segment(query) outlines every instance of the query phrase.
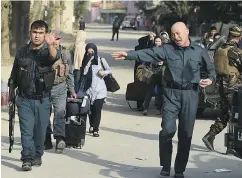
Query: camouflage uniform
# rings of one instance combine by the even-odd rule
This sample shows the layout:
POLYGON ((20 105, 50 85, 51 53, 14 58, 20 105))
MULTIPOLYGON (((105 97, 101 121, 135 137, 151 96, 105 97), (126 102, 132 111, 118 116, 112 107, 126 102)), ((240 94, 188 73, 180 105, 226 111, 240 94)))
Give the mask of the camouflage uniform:
MULTIPOLYGON (((213 150, 213 142, 215 138, 215 136, 221 132, 227 125, 227 123, 229 119, 229 113, 230 107, 234 99, 234 92, 235 87, 242 83, 241 74, 240 76, 232 75, 234 76, 229 75, 231 76, 218 76, 219 82, 218 80, 219 86, 219 93, 222 101, 221 104, 221 110, 220 117, 218 117, 214 124, 212 124, 209 131, 203 138, 203 140, 205 144, 209 149, 213 150)), ((238 44, 230 40, 229 39, 226 43, 221 46, 221 48, 230 48, 227 53, 230 65, 235 67, 238 69, 239 73, 242 73, 242 51, 239 47, 238 49, 238 44)), ((237 27, 231 27, 230 30, 229 36, 234 37, 239 37, 241 34, 241 29, 237 27)))

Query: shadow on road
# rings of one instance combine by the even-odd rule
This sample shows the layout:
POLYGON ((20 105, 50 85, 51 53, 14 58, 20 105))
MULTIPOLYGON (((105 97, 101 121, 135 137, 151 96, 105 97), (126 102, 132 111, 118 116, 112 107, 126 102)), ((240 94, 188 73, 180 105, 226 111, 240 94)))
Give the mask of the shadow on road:
MULTIPOLYGON (((147 117, 142 115, 142 112, 137 111, 136 108, 136 102, 132 101, 129 101, 130 104, 133 109, 130 109, 127 102, 126 103, 125 94, 115 93, 108 93, 107 98, 107 104, 105 104, 103 110, 111 112, 115 112, 127 115, 132 115, 136 116, 147 117)), ((196 119, 199 120, 214 120, 218 117, 219 111, 211 109, 206 109, 202 116, 196 119)), ((159 115, 155 115, 156 110, 155 109, 154 102, 154 98, 153 98, 150 103, 149 115, 147 116, 158 117, 162 117, 159 115)), ((126 86, 125 87, 126 89, 126 86)))
MULTIPOLYGON (((159 177, 160 167, 142 167, 128 164, 120 163, 115 162, 99 158, 99 156, 95 154, 87 152, 75 150, 66 150, 65 155, 83 162, 94 164, 102 167, 99 174, 105 177, 114 178, 117 177, 110 175, 114 172, 117 173, 120 177, 125 178, 154 178, 159 177)), ((195 178, 204 178, 205 175, 212 177, 221 177, 226 178, 231 176, 234 178, 240 178, 241 176, 240 169, 241 171, 242 162, 238 160, 232 160, 227 157, 214 156, 210 156, 210 158, 205 161, 204 159, 209 155, 202 153, 201 154, 195 155, 190 158, 190 162, 197 168, 187 168, 185 175, 186 177, 195 178), (225 168, 235 170, 237 172, 233 174, 234 170, 230 173, 222 174, 217 174, 212 172, 218 168, 225 168), (234 165, 238 165, 235 168, 234 165)))
MULTIPOLYGON (((137 132, 128 130, 114 129, 106 127, 100 127, 101 129, 102 130, 110 132, 117 133, 121 134, 135 137, 143 139, 151 140, 155 140, 157 141, 159 140, 159 136, 158 132, 157 134, 150 134, 137 132)), ((191 150, 203 152, 209 152, 206 147, 193 144, 191 146, 191 150)), ((173 140, 174 145, 179 143, 175 140, 173 140)))

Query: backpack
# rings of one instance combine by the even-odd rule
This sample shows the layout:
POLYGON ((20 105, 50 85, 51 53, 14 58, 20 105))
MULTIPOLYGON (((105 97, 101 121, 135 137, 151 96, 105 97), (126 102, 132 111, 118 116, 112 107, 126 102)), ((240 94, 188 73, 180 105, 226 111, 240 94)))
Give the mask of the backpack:
POLYGON ((214 63, 218 74, 221 75, 239 75, 239 72, 237 68, 233 66, 232 67, 229 63, 228 52, 232 47, 225 47, 227 48, 220 47, 217 51, 214 56, 214 63))
POLYGON ((115 20, 113 24, 114 29, 115 28, 119 28, 119 21, 117 20, 115 20))
POLYGON ((138 66, 136 70, 136 77, 138 80, 147 84, 150 84, 153 78, 153 76, 154 72, 152 71, 151 67, 147 66, 143 64, 142 64, 138 66))

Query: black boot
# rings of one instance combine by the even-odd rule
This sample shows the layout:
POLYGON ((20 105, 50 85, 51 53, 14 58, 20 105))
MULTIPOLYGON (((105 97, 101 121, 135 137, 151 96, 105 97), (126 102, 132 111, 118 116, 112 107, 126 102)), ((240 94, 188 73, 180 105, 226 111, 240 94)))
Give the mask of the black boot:
POLYGON ((47 134, 45 139, 44 146, 45 146, 45 150, 48 150, 53 148, 51 136, 51 134, 47 134))
POLYGON ((215 137, 215 134, 208 132, 202 139, 202 140, 207 148, 212 151, 214 150, 214 146, 213 145, 215 137))
POLYGON ((28 159, 24 160, 23 159, 22 167, 23 171, 31 171, 32 169, 32 160, 28 159))
POLYGON ((41 166, 42 162, 42 161, 41 157, 35 157, 35 158, 32 163, 32 166, 37 166, 37 167, 41 166))
POLYGON ((182 173, 175 173, 174 178, 184 178, 184 174, 182 173))
POLYGON ((160 173, 161 176, 170 176, 170 168, 167 168, 163 167, 160 173))

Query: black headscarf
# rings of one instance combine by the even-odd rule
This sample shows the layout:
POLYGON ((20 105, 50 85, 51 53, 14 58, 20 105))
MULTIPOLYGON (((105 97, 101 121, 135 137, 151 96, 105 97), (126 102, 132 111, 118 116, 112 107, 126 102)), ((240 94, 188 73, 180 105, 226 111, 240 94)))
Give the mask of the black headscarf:
POLYGON ((84 57, 82 63, 81 71, 81 75, 79 84, 83 86, 80 86, 80 88, 82 88, 84 92, 90 88, 92 83, 92 65, 98 65, 98 58, 97 51, 97 47, 96 45, 92 43, 89 43, 86 45, 84 57), (91 64, 86 75, 84 75, 84 70, 86 66, 91 59, 92 59, 91 64), (95 52, 92 54, 88 54, 88 50, 91 49, 95 52), (84 82, 82 81, 85 80, 84 82), (93 56, 93 60, 92 58, 93 56))

